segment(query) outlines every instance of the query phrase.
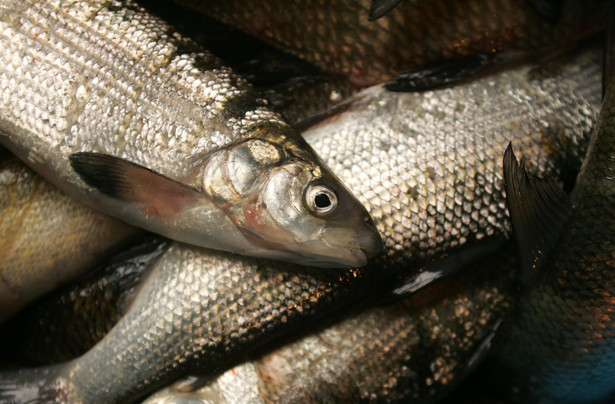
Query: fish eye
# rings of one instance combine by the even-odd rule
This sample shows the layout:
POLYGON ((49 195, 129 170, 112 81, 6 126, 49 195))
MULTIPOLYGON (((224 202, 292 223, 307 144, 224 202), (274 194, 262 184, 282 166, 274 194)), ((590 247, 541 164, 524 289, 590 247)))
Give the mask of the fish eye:
POLYGON ((338 198, 336 192, 329 187, 321 184, 312 184, 308 186, 305 195, 305 201, 308 208, 311 212, 318 216, 326 215, 334 211, 338 204, 338 198))

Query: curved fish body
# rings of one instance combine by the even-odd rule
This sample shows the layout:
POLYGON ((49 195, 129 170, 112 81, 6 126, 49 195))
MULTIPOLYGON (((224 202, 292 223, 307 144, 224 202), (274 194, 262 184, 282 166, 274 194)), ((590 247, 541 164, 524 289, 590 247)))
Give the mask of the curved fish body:
POLYGON ((141 231, 91 208, 68 197, 30 169, 15 157, 9 156, 0 160, 0 256, 0 322, 4 321, 33 299, 75 278, 94 267, 99 261, 125 245, 141 231))
POLYGON ((517 261, 512 249, 508 247, 479 261, 461 272, 392 305, 371 305, 358 311, 354 310, 339 321, 311 331, 306 330, 299 336, 280 346, 280 341, 264 355, 239 365, 221 375, 205 387, 193 392, 181 391, 170 387, 153 395, 143 402, 149 404, 208 404, 271 403, 370 402, 387 403, 408 402, 419 403, 434 402, 451 391, 487 352, 490 342, 503 316, 507 313, 516 291, 517 261))
POLYGON ((449 272, 431 261, 444 257, 455 258, 454 251, 472 248, 474 240, 509 234, 509 227, 501 176, 501 154, 510 140, 518 141, 524 155, 533 157, 531 167, 538 173, 562 176, 570 169, 577 172, 600 104, 600 75, 599 52, 585 52, 554 67, 530 73, 525 68, 454 88, 420 94, 387 93, 381 86, 359 96, 358 101, 373 97, 374 102, 356 103, 339 116, 306 133, 306 138, 371 210, 387 250, 361 270, 325 271, 262 260, 255 260, 174 244, 156 263, 126 315, 98 344, 76 360, 54 367, 0 374, 0 397, 19 401, 23 391, 40 400, 80 402, 131 402, 190 371, 211 375, 229 367, 234 359, 270 339, 388 285, 401 275, 417 289, 449 272))
POLYGON ((346 76, 359 85, 373 85, 389 79, 405 70, 445 59, 478 54, 491 54, 505 52, 531 52, 541 49, 551 50, 555 47, 570 43, 599 31, 604 25, 603 16, 604 4, 600 0, 582 3, 572 0, 563 1, 561 17, 554 23, 545 20, 523 1, 470 0, 461 3, 454 0, 405 0, 389 13, 375 21, 367 20, 372 0, 337 0, 333 1, 309 0, 288 2, 283 0, 267 0, 247 8, 242 1, 182 0, 179 2, 223 21, 277 47, 312 63, 324 72, 346 76))
POLYGON ((29 305, 13 318, 0 327, 0 357, 15 364, 41 365, 63 362, 81 355, 101 340, 128 310, 141 281, 147 276, 148 270, 166 250, 170 243, 163 238, 155 235, 145 235, 136 245, 115 255, 77 280, 42 297, 29 305))
POLYGON ((8 1, 0 4, 0 90, 4 96, 0 111, 0 141, 26 162, 66 192, 132 224, 186 243, 248 255, 286 260, 319 266, 360 266, 381 250, 381 241, 367 212, 320 160, 295 130, 279 116, 249 83, 212 56, 130 1, 93 0, 85 1, 8 1), (285 210, 271 210, 272 204, 284 204, 285 210))
MULTIPOLYGON (((495 340, 492 376, 497 374, 499 389, 517 402, 553 402, 566 403, 601 402, 615 393, 615 229, 615 159, 615 89, 612 84, 607 91, 595 133, 575 187, 570 197, 573 206, 551 255, 542 258, 510 318, 504 323, 505 327, 495 340)), ((540 236, 528 239, 550 238, 553 226, 543 230, 533 218, 535 210, 541 218, 558 217, 557 211, 565 205, 537 203, 530 191, 521 187, 520 192, 526 207, 520 210, 524 215, 515 228, 520 237, 526 237, 526 231, 538 232, 540 236)))

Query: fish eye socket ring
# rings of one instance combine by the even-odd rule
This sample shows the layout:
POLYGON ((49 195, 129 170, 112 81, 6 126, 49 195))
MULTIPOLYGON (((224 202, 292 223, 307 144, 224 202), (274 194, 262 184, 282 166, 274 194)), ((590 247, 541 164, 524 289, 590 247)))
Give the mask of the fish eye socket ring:
POLYGON ((338 205, 338 198, 336 192, 331 188, 322 184, 309 184, 305 193, 305 202, 308 210, 317 216, 325 216, 335 211, 338 205))

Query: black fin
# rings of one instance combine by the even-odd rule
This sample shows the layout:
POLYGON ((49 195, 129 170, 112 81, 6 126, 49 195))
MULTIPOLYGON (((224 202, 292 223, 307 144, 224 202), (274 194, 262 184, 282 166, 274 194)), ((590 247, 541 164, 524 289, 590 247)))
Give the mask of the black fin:
POLYGON ((401 0, 373 0, 371 5, 369 14, 368 19, 370 21, 374 21, 380 18, 388 13, 393 9, 399 4, 401 0))
POLYGON ((482 240, 473 242, 463 246, 456 250, 451 252, 427 265, 420 274, 404 281, 389 292, 389 296, 386 300, 387 303, 408 297, 433 282, 453 274, 483 257, 496 251, 507 241, 505 237, 491 237, 482 240))
POLYGON ((385 84, 385 88, 390 91, 399 92, 415 92, 435 89, 454 84, 473 76, 496 64, 500 61, 500 56, 496 54, 477 54, 442 61, 429 64, 408 70, 402 73, 389 82, 385 84))
POLYGON ((200 193, 196 190, 144 167, 117 157, 98 153, 81 152, 70 155, 70 164, 84 182, 98 190, 102 193, 116 199, 133 202, 139 205, 150 214, 160 216, 170 216, 179 212, 187 206, 192 204, 197 200, 200 193))
POLYGON ((556 23, 560 20, 562 12, 563 6, 563 0, 526 0, 526 3, 542 18, 547 21, 552 23, 556 23))
POLYGON ((561 234, 571 210, 570 198, 554 180, 529 177, 524 167, 518 163, 510 143, 504 154, 503 167, 507 203, 520 254, 524 280, 526 281, 535 273, 542 263, 550 254, 561 234))

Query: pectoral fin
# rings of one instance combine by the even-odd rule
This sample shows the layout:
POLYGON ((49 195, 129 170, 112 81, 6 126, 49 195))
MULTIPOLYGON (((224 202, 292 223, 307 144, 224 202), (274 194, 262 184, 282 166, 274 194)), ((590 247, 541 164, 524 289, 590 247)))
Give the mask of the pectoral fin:
POLYGON ((513 227, 520 253, 523 272, 523 277, 526 281, 531 277, 550 254, 559 238, 571 211, 571 203, 569 197, 554 180, 530 177, 523 166, 519 164, 509 143, 504 155, 503 168, 507 203, 513 227))
POLYGON ((71 166, 84 182, 106 195, 116 199, 134 203, 151 215, 170 217, 195 204, 200 196, 199 191, 155 172, 147 168, 120 158, 100 153, 79 152, 71 155, 70 160, 71 166))

